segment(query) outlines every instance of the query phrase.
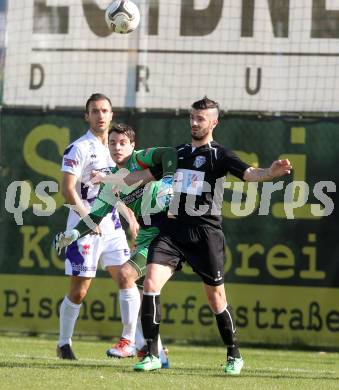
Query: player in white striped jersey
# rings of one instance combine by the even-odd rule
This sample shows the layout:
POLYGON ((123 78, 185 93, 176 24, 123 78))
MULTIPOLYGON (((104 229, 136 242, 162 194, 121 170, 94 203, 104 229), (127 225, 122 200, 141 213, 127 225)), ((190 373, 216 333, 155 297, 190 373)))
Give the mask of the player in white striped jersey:
MULTIPOLYGON (((114 280, 117 280, 118 273, 122 265, 129 259, 130 255, 125 233, 122 228, 118 213, 114 210, 104 218, 97 229, 96 234, 88 235, 79 239, 68 246, 65 255, 65 273, 70 276, 70 288, 60 307, 60 332, 57 353, 60 358, 72 360, 76 359, 72 350, 72 337, 82 302, 86 295, 92 279, 96 274, 98 263, 104 269, 108 271, 114 280)), ((111 101, 103 94, 94 94, 87 100, 85 117, 90 127, 87 133, 67 147, 64 153, 62 168, 63 175, 62 192, 67 204, 73 205, 67 221, 67 231, 71 231, 81 218, 88 214, 91 204, 97 196, 99 189, 99 185, 90 185, 91 171, 108 171, 116 165, 111 158, 108 147, 108 131, 113 115, 111 101)), ((120 289, 120 302, 122 319, 129 317, 130 310, 138 311, 140 306, 140 298, 138 290, 134 283, 133 288, 120 289)), ((131 212, 128 211, 129 220, 136 223, 132 227, 132 235, 137 223, 131 212)), ((131 332, 134 340, 135 328, 133 324, 128 327, 127 332, 131 332)))

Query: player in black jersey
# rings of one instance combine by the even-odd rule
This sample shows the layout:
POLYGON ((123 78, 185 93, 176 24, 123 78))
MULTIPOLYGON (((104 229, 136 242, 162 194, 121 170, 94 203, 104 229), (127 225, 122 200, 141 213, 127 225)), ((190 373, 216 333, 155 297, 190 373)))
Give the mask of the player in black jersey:
POLYGON ((206 97, 192 105, 190 119, 192 142, 178 147, 178 165, 174 190, 175 195, 171 203, 170 216, 160 233, 149 247, 147 271, 144 283, 144 294, 142 306, 142 323, 144 336, 148 345, 148 355, 133 367, 138 371, 150 371, 161 367, 158 356, 157 344, 160 322, 160 290, 176 270, 180 270, 182 261, 187 261, 192 268, 202 279, 210 307, 215 315, 221 337, 227 348, 227 359, 224 368, 226 374, 235 375, 240 374, 243 363, 235 336, 236 331, 231 309, 227 302, 224 286, 224 255, 225 241, 221 225, 222 220, 221 212, 224 178, 228 172, 244 181, 264 181, 289 174, 292 167, 288 160, 276 160, 268 169, 254 168, 243 162, 231 151, 213 141, 213 130, 218 123, 219 108, 217 103, 206 97))

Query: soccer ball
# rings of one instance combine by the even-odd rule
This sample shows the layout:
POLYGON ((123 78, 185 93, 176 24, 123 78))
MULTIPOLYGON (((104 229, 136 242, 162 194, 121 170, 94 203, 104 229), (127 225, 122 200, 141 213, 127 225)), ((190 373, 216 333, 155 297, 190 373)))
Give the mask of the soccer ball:
POLYGON ((159 186, 157 191, 156 204, 159 208, 159 212, 164 210, 167 206, 168 207, 173 196, 173 176, 164 176, 159 182, 159 186))
POLYGON ((133 31, 138 27, 140 20, 140 13, 138 7, 130 0, 115 0, 110 3, 105 12, 105 20, 109 28, 114 32, 118 33, 125 34, 129 33, 133 31))

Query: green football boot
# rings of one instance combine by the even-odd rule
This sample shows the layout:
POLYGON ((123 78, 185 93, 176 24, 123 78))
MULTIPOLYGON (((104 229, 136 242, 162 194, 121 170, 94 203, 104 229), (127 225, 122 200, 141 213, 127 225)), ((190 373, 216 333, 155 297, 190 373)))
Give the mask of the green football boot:
POLYGON ((244 360, 240 357, 241 358, 234 358, 230 356, 229 356, 224 367, 224 370, 227 375, 239 375, 241 371, 244 364, 244 360))
POLYGON ((134 365, 134 370, 137 371, 151 371, 159 369, 161 369, 162 365, 161 360, 157 357, 152 355, 148 355, 144 357, 144 358, 134 365))

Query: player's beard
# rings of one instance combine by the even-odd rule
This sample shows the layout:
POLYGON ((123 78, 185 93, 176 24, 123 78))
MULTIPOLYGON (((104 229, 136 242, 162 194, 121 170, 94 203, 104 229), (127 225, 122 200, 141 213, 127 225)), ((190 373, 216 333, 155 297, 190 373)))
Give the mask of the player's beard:
POLYGON ((200 141, 202 140, 208 135, 209 131, 208 129, 201 129, 195 132, 191 131, 191 136, 193 140, 200 141))

